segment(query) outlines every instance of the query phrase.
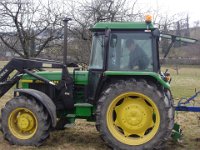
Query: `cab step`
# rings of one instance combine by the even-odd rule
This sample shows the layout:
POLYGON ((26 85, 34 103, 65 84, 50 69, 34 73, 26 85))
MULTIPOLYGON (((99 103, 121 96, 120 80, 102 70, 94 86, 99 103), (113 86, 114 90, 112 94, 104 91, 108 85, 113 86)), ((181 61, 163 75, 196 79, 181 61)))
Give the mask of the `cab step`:
POLYGON ((93 111, 93 105, 88 103, 77 103, 74 105, 75 109, 75 113, 77 117, 90 117, 92 115, 93 111))

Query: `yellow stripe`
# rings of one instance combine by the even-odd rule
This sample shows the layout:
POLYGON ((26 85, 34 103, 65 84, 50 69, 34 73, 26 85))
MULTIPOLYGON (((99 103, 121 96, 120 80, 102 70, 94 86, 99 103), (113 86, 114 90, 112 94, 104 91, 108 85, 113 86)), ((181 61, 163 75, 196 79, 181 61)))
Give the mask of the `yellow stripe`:
MULTIPOLYGON (((29 80, 23 79, 19 81, 22 83, 45 83, 43 81, 37 80, 29 80)), ((54 80, 56 81, 50 81, 56 84, 58 84, 60 82, 58 81, 54 80)))
POLYGON ((26 83, 33 83, 33 80, 21 80, 21 82, 26 83))

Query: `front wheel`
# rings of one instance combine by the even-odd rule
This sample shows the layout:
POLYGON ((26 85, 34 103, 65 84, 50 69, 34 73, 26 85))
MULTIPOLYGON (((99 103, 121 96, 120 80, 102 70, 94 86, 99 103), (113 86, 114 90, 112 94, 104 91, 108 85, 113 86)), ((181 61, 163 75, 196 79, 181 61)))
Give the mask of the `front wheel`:
POLYGON ((165 96, 154 86, 149 85, 146 81, 141 81, 137 82, 134 80, 128 80, 115 83, 109 86, 105 91, 101 97, 98 104, 97 109, 97 120, 96 125, 99 130, 104 141, 110 146, 115 149, 136 150, 142 150, 159 149, 169 136, 171 131, 171 125, 173 122, 172 117, 169 112, 171 107, 165 103, 165 96))
POLYGON ((36 146, 41 145, 44 140, 49 136, 50 122, 49 116, 44 107, 34 99, 30 97, 31 98, 28 98, 24 96, 19 96, 14 98, 7 102, 5 106, 2 110, 2 130, 4 134, 4 136, 11 144, 22 145, 31 145, 36 146))

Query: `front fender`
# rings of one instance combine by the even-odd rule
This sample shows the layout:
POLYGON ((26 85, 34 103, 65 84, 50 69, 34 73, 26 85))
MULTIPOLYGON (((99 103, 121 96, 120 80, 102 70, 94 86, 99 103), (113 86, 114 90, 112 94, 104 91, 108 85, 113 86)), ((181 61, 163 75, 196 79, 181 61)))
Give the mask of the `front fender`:
POLYGON ((22 95, 29 95, 35 98, 36 100, 37 101, 41 103, 47 110, 51 118, 52 123, 52 127, 55 127, 56 125, 56 121, 57 123, 56 118, 57 120, 56 113, 56 107, 55 105, 49 97, 44 93, 43 92, 32 89, 17 89, 16 88, 15 93, 18 93, 22 95))

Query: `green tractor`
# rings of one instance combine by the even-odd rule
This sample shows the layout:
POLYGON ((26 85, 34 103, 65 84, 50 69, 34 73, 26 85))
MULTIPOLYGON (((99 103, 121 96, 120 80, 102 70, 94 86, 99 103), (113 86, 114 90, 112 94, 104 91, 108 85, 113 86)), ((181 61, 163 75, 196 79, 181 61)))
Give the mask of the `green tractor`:
MULTIPOLYGON (((30 145, 39 146, 48 137, 51 130, 57 128, 63 128, 67 124, 74 123, 75 119, 85 119, 96 122, 96 127, 105 143, 114 149, 136 150, 159 149, 164 145, 170 136, 174 125, 174 111, 172 95, 171 96, 169 81, 169 73, 162 74, 160 68, 158 44, 160 35, 158 29, 154 28, 150 21, 144 22, 99 22, 90 29, 93 33, 93 40, 91 52, 91 56, 88 70, 83 70, 76 68, 72 71, 68 71, 68 63, 66 59, 67 53, 67 43, 65 43, 64 57, 63 63, 51 60, 37 59, 27 59, 13 58, 0 72, 0 97, 4 95, 13 85, 17 85, 14 93, 14 97, 2 108, 1 125, 4 136, 10 143, 18 145, 30 145), (44 68, 60 68, 62 71, 40 71, 44 68), (15 74, 10 78, 9 75, 14 71, 15 74)), ((182 40, 168 35, 164 35, 172 39, 172 43, 176 40, 182 40)), ((70 19, 65 19, 65 35, 67 31, 67 23, 70 19)), ((66 42, 68 38, 64 37, 66 42)))

